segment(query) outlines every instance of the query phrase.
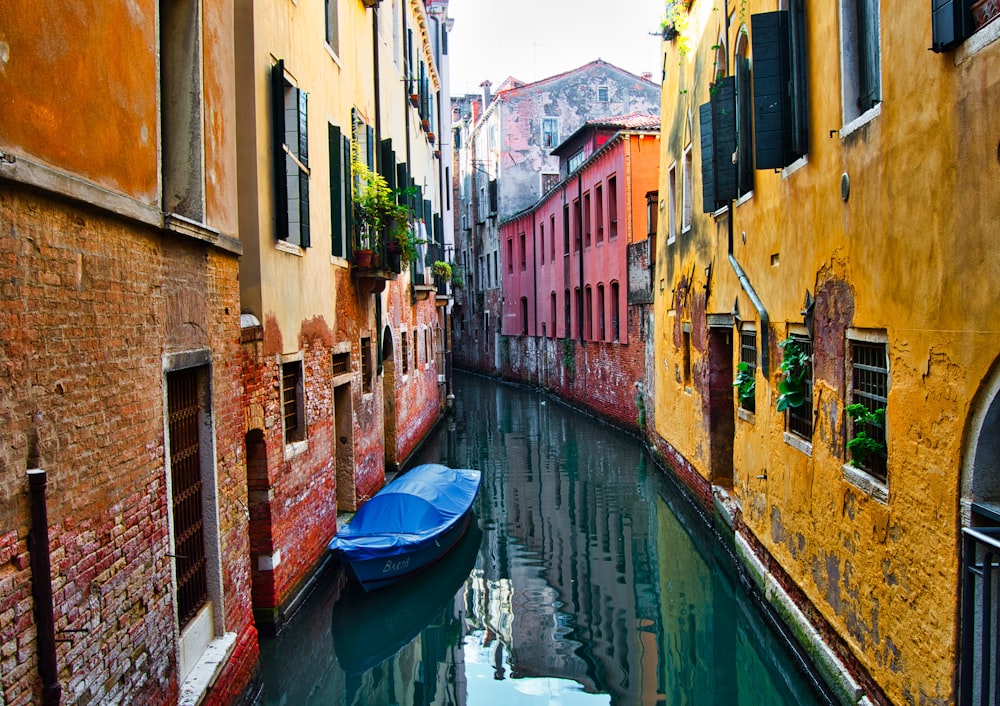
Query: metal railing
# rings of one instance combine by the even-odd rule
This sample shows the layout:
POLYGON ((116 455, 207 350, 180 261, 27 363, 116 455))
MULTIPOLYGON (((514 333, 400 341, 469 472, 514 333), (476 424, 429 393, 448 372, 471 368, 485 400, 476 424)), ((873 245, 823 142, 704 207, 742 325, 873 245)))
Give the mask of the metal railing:
POLYGON ((963 582, 961 675, 960 680, 960 706, 1000 706, 1000 647, 997 643, 1000 623, 1000 527, 963 528, 962 578, 963 582))

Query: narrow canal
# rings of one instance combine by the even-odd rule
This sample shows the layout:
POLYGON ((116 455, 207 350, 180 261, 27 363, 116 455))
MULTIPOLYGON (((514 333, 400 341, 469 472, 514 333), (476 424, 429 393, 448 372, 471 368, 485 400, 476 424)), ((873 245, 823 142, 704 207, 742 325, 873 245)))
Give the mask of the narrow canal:
POLYGON ((411 582, 361 596, 329 570, 279 638, 262 639, 263 704, 438 705, 603 704, 627 705, 803 705, 827 703, 743 590, 728 552, 681 491, 657 468, 638 440, 562 405, 547 395, 458 373, 454 414, 422 450, 420 461, 481 469, 485 475, 476 507, 479 524, 444 560, 411 582))

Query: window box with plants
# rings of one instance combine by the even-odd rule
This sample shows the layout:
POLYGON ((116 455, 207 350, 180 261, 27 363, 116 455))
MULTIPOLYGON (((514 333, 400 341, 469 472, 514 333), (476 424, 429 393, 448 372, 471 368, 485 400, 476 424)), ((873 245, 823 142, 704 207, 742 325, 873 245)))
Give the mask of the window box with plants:
POLYGON ((378 270, 386 268, 397 274, 416 257, 416 241, 412 224, 412 211, 406 203, 407 192, 392 189, 384 177, 373 171, 363 162, 355 158, 352 162, 352 169, 355 177, 353 205, 354 211, 354 222, 353 263, 360 270, 378 270))

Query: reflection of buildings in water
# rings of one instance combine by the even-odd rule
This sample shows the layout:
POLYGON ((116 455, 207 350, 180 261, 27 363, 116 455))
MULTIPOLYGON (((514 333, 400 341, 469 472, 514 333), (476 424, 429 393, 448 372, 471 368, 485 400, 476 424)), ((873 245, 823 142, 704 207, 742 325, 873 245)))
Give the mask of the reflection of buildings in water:
POLYGON ((636 473, 645 460, 640 446, 609 439, 607 431, 554 405, 539 416, 540 395, 504 392, 489 409, 480 454, 493 466, 485 475, 480 510, 485 522, 483 582, 474 590, 489 594, 476 601, 488 639, 499 639, 508 651, 514 676, 550 676, 573 680, 589 692, 608 692, 616 703, 655 702, 657 689, 657 626, 659 622, 656 549, 650 528, 655 526, 655 505, 640 495, 641 485, 636 473), (632 674, 629 663, 653 667, 648 674, 632 674))

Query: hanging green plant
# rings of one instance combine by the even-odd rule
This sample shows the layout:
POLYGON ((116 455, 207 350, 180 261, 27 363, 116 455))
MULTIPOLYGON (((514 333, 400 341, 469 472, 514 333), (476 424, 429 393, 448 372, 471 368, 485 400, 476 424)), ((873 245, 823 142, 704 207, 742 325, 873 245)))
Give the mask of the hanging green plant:
POLYGON ((847 447, 852 456, 850 465, 861 468, 869 457, 885 454, 885 445, 877 440, 871 437, 865 427, 872 426, 884 429, 885 423, 885 408, 881 408, 871 411, 864 404, 855 403, 845 407, 845 412, 853 422, 854 435, 847 441, 847 447))
POLYGON ((740 400, 749 402, 755 399, 755 369, 745 362, 740 362, 737 366, 737 373, 734 379, 733 386, 737 388, 737 394, 740 400))
POLYGON ((405 267, 417 257, 416 245, 426 242, 416 238, 413 225, 414 215, 408 203, 416 188, 392 189, 384 177, 370 168, 354 154, 352 161, 352 172, 356 179, 353 192, 354 217, 355 221, 354 249, 379 249, 384 246, 399 246, 401 264, 405 267))
POLYGON ((450 281, 452 278, 452 269, 450 264, 445 261, 437 260, 432 265, 432 272, 434 276, 441 279, 446 282, 450 281))
POLYGON ((811 358, 794 338, 789 338, 779 344, 783 352, 783 356, 780 369, 784 377, 778 384, 779 396, 777 402, 777 412, 783 412, 792 407, 799 407, 805 404, 809 393, 808 382, 811 358))

